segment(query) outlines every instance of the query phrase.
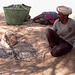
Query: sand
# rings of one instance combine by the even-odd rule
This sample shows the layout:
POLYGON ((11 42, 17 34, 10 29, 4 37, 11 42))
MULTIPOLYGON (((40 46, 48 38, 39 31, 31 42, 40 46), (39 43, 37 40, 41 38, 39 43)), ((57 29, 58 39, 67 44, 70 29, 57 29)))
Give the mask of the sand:
POLYGON ((19 35, 18 40, 22 42, 25 42, 29 45, 27 46, 31 45, 33 49, 34 48, 38 53, 39 54, 35 57, 28 58, 24 60, 18 60, 7 58, 0 58, 0 75, 75 75, 75 48, 72 49, 72 51, 65 55, 60 57, 55 57, 51 56, 50 52, 46 54, 46 56, 44 60, 43 57, 43 52, 47 50, 48 43, 45 35, 45 31, 46 29, 51 27, 51 25, 42 25, 38 23, 32 23, 32 24, 30 23, 31 21, 28 22, 28 24, 24 25, 7 25, 5 21, 5 17, 3 13, 1 13, 0 16, 0 40, 2 36, 6 31, 13 31, 13 32, 17 34, 15 35, 19 35))

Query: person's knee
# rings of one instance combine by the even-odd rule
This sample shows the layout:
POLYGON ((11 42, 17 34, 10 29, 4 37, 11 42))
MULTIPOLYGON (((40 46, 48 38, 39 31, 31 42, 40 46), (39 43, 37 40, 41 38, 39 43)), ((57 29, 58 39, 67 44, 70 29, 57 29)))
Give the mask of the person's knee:
POLYGON ((44 33, 49 34, 52 32, 52 31, 53 30, 49 28, 45 30, 47 31, 44 33))

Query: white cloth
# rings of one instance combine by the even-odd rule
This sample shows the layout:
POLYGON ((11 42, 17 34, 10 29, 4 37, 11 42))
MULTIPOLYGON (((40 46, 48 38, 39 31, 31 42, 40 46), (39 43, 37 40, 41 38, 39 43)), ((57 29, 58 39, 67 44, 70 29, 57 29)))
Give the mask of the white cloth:
POLYGON ((72 13, 72 9, 69 7, 63 6, 59 6, 56 8, 57 12, 60 12, 64 14, 65 16, 65 14, 68 15, 72 13))

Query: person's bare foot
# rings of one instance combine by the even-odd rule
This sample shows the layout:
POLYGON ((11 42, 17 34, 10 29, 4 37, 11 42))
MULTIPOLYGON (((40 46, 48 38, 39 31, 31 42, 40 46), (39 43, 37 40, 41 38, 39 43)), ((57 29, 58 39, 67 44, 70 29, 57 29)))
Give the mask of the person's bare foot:
POLYGON ((49 46, 45 47, 47 48, 45 52, 44 50, 43 57, 43 59, 45 59, 45 55, 50 52, 51 52, 51 47, 49 46))
POLYGON ((49 46, 47 46, 47 48, 50 52, 52 48, 49 46))

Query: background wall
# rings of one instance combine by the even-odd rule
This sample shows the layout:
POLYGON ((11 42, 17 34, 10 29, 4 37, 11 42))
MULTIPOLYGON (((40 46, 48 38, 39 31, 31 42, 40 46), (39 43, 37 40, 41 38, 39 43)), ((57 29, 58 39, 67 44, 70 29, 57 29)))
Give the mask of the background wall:
POLYGON ((45 11, 56 11, 56 7, 60 5, 64 5, 68 6, 72 8, 73 12, 70 16, 71 17, 73 17, 75 14, 75 0, 0 0, 0 12, 5 12, 3 10, 3 6, 7 6, 13 4, 22 4, 23 3, 27 5, 32 7, 30 11, 30 14, 32 18, 36 16, 45 11))

